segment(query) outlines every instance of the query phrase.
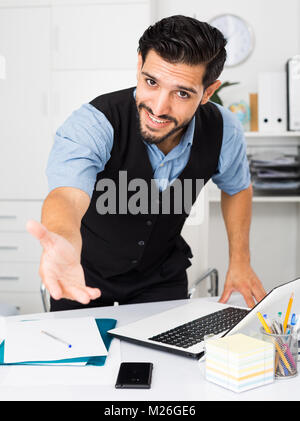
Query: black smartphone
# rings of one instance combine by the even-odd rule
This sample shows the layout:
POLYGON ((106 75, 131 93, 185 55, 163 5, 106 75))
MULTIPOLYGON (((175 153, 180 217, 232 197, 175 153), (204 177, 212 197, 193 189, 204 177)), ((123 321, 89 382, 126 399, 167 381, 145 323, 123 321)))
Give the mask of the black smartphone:
POLYGON ((135 389, 150 388, 151 384, 153 365, 153 363, 145 362, 125 362, 121 363, 116 383, 115 388, 124 388, 135 389))

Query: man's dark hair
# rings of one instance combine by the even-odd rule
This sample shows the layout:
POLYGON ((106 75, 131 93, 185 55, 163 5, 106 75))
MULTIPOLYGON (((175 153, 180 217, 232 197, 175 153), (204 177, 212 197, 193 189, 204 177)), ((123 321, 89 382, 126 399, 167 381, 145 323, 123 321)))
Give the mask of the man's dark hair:
POLYGON ((151 48, 165 60, 174 63, 182 63, 192 65, 203 64, 206 68, 203 83, 205 89, 218 78, 223 69, 226 58, 226 52, 225 47, 227 42, 222 33, 217 29, 205 22, 201 22, 194 18, 179 15, 175 15, 161 20, 148 28, 139 40, 138 52, 140 52, 144 63, 148 52, 151 48))

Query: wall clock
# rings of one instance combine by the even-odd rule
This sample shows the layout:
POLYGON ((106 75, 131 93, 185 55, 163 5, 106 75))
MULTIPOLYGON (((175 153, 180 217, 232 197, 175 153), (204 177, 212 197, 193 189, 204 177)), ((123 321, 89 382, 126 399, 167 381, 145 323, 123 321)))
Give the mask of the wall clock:
POLYGON ((227 59, 225 63, 225 67, 230 67, 235 66, 242 63, 249 57, 252 52, 254 48, 254 34, 252 29, 248 23, 242 18, 238 16, 231 14, 222 14, 212 19, 209 23, 221 31, 227 40, 227 44, 226 48, 227 54, 227 59))

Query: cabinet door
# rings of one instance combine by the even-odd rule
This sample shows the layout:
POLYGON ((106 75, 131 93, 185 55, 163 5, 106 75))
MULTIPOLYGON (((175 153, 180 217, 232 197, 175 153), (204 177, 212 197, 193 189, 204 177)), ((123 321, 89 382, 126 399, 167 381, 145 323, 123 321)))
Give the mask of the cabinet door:
POLYGON ((150 5, 148 1, 123 4, 111 2, 105 4, 91 5, 53 6, 52 12, 53 32, 53 63, 54 69, 106 69, 119 68, 126 69, 135 67, 137 52, 138 40, 150 23, 150 5))
POLYGON ((0 81, 0 199, 39 199, 44 197, 47 191, 47 185, 45 173, 46 162, 51 145, 51 133, 48 112, 48 103, 50 68, 50 10, 46 8, 0 8, 0 53, 6 57, 6 79, 0 81))
POLYGON ((0 305, 1 307, 1 302, 12 305, 17 308, 19 314, 28 314, 43 313, 44 311, 41 295, 39 292, 22 292, 18 293, 14 292, 13 293, 9 292, 0 292, 0 305))
POLYGON ((122 71, 117 69, 109 71, 105 70, 69 71, 55 71, 52 76, 53 88, 53 115, 52 124, 53 134, 57 129, 72 112, 83 104, 89 102, 96 97, 103 94, 114 91, 131 87, 136 85, 136 70, 126 70, 122 71))

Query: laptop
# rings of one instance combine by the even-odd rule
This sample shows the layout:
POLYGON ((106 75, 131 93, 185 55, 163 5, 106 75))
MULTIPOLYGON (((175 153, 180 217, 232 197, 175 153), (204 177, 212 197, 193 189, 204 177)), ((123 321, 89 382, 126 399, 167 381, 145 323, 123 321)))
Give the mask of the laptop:
POLYGON ((239 332, 251 334, 258 333, 261 326, 256 313, 267 314, 270 319, 276 316, 280 310, 284 316, 286 311, 291 294, 295 294, 291 313, 300 314, 300 278, 299 278, 274 288, 252 309, 203 300, 191 299, 189 303, 174 308, 117 328, 107 331, 113 336, 123 340, 192 358, 199 359, 204 356, 204 336, 213 334, 215 338, 239 332))

